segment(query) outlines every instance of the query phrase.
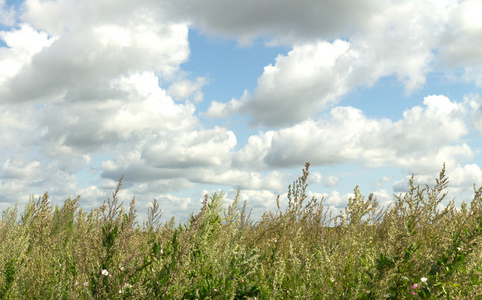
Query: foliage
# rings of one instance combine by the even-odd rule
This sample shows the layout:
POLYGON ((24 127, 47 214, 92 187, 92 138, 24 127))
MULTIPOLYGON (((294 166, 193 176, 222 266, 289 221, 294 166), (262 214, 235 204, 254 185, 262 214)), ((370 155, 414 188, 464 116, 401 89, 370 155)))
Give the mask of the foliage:
POLYGON ((473 201, 456 209, 453 201, 446 201, 448 181, 444 168, 433 186, 415 186, 412 176, 409 192, 398 195, 389 207, 381 207, 373 194, 366 199, 357 186, 345 210, 334 216, 323 205, 323 199, 307 198, 307 180, 310 166, 307 162, 302 176, 288 187, 287 209, 281 209, 279 196, 277 211, 264 213, 259 222, 252 222, 244 204, 239 202, 239 191, 233 202, 226 208, 223 194, 206 195, 199 214, 189 216, 188 222, 176 224, 175 219, 161 224, 162 206, 155 200, 148 212, 147 221, 141 225, 136 223, 135 198, 129 204, 129 210, 125 211, 117 196, 122 184, 122 177, 112 196, 102 206, 87 213, 79 208, 79 197, 66 200, 61 207, 50 205, 48 193, 37 199, 31 198, 20 217, 16 205, 3 212, 0 231, 0 299, 302 299, 482 299, 482 252, 479 246, 482 234, 482 188, 475 188, 473 201))

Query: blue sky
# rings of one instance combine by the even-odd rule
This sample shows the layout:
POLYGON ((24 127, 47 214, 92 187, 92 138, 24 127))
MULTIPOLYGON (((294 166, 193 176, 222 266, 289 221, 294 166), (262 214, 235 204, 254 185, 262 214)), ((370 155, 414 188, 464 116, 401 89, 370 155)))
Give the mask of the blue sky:
POLYGON ((66 197, 80 195, 83 209, 97 208, 111 195, 120 176, 125 175, 121 198, 127 203, 134 196, 141 219, 154 198, 160 200, 165 220, 173 216, 181 220, 199 209, 204 194, 223 191, 229 203, 238 188, 256 218, 266 211, 275 209, 276 196, 286 197, 287 186, 300 175, 306 161, 311 161, 310 196, 324 198, 325 206, 337 211, 344 208, 357 184, 365 195, 373 193, 383 205, 389 205, 394 195, 406 190, 409 175, 414 174, 417 183, 432 183, 445 162, 450 180, 450 197, 458 204, 471 199, 473 184, 482 185, 481 154, 482 20, 482 0, 423 0, 302 1, 274 0, 221 1, 217 0, 136 1, 40 0, 12 1, 0 0, 0 144, 0 210, 48 191, 53 203, 62 203, 66 197))

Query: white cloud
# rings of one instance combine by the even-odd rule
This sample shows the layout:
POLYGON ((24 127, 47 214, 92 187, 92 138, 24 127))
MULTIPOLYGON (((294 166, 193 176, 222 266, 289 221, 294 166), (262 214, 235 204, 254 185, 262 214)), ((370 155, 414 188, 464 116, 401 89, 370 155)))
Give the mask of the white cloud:
POLYGON ((123 98, 100 101, 90 101, 86 103, 76 102, 66 106, 62 102, 44 105, 36 110, 35 114, 30 121, 43 130, 38 140, 43 146, 45 155, 55 158, 84 153, 88 151, 110 151, 122 143, 145 143, 145 141, 165 132, 178 132, 193 129, 197 124, 197 120, 193 115, 195 108, 191 103, 177 104, 157 85, 158 78, 151 73, 134 74, 127 78, 118 79, 115 88, 123 93, 123 98))
MULTIPOLYGON (((359 86, 370 87, 384 76, 395 76, 403 83, 408 93, 423 86, 428 73, 440 67, 439 58, 447 67, 464 68, 464 79, 482 85, 480 66, 482 55, 476 51, 480 42, 481 23, 476 13, 481 1, 364 1, 256 1, 184 0, 161 2, 150 0, 142 1, 26 0, 22 9, 17 13, 0 1, 0 22, 10 26, 19 20, 18 27, 0 32, 0 38, 9 46, 0 48, 0 143, 7 146, 0 150, 0 187, 7 202, 28 198, 28 193, 41 194, 47 190, 58 201, 77 190, 82 196, 82 207, 95 208, 112 192, 121 174, 126 175, 121 195, 124 202, 140 194, 139 208, 146 210, 145 200, 160 199, 166 216, 185 215, 201 206, 197 198, 170 194, 185 189, 197 189, 201 184, 242 188, 241 195, 258 212, 274 209, 276 194, 284 191, 295 175, 271 170, 278 168, 302 167, 306 160, 314 165, 337 165, 355 162, 370 167, 389 166, 419 173, 425 180, 445 162, 452 171, 455 186, 461 189, 482 178, 480 168, 471 162, 479 152, 465 137, 469 134, 468 115, 473 121, 471 125, 480 130, 480 101, 475 98, 460 104, 443 96, 427 96, 422 104, 406 111, 400 121, 369 117, 360 109, 335 105, 359 86), (234 113, 248 114, 256 124, 274 127, 250 137, 242 149, 236 151, 236 145, 244 143, 235 134, 239 128, 204 127, 194 113, 204 96, 202 89, 208 82, 205 73, 191 79, 182 68, 190 54, 188 28, 201 28, 206 34, 230 37, 247 44, 261 36, 265 44, 289 44, 292 51, 277 57, 274 64, 266 66, 255 89, 225 103, 212 102, 205 115, 209 117, 229 117, 234 113), (84 171, 96 178, 87 184, 77 182, 84 171)), ((339 190, 324 194, 327 206, 341 210, 351 196, 339 190)), ((343 185, 343 177, 336 173, 328 174, 314 172, 312 180, 328 187, 343 185)), ((388 204, 389 191, 379 190, 374 194, 388 204)), ((395 190, 403 186, 395 181, 395 190)))
POLYGON ((236 138, 233 132, 227 131, 223 128, 215 128, 211 130, 197 131, 173 135, 160 135, 157 140, 153 140, 148 142, 143 150, 141 159, 146 161, 149 165, 160 168, 176 168, 197 167, 220 166, 223 164, 230 165, 230 153, 236 144, 236 138))
POLYGON ((12 6, 8 7, 5 0, 0 0, 0 24, 3 24, 7 26, 12 26, 15 24, 16 18, 16 13, 13 7, 12 6))
POLYGON ((482 171, 478 165, 474 164, 467 164, 462 166, 458 165, 447 169, 447 174, 449 178, 450 182, 450 186, 459 187, 463 186, 468 187, 472 186, 475 184, 477 188, 482 186, 482 171))
POLYGON ((349 193, 342 195, 337 191, 332 191, 331 193, 326 196, 324 202, 328 207, 340 209, 346 206, 347 203, 349 198, 354 196, 354 194, 353 193, 349 193))
POLYGON ((376 197, 376 198, 380 205, 385 207, 391 203, 394 199, 394 198, 393 194, 390 194, 387 190, 383 189, 373 192, 373 196, 376 197))
POLYGON ((30 0, 25 2, 25 13, 21 18, 30 25, 24 25, 21 30, 10 31, 3 36, 11 48, 2 48, 9 56, 10 72, 4 74, 2 96, 3 100, 18 101, 45 100, 50 101, 55 98, 59 101, 89 101, 121 97, 121 93, 114 84, 122 77, 128 77, 133 73, 154 72, 164 80, 173 77, 179 70, 179 65, 187 60, 189 54, 188 29, 187 24, 177 23, 170 23, 163 20, 161 12, 157 15, 152 2, 146 2, 141 5, 124 1, 116 2, 99 1, 94 4, 87 1, 40 2, 35 0, 30 0), (27 82, 30 89, 23 88, 27 82), (49 35, 56 37, 48 39, 49 35))
POLYGON ((183 99, 184 100, 191 98, 196 102, 202 101, 204 96, 201 90, 202 87, 208 83, 207 79, 203 77, 198 77, 195 82, 187 79, 175 82, 168 88, 167 93, 177 100, 183 99))
POLYGON ((482 2, 478 0, 467 0, 461 2, 453 12, 447 25, 444 33, 441 39, 441 44, 440 51, 443 62, 448 67, 461 67, 463 71, 463 79, 467 81, 476 83, 478 87, 482 87, 482 54, 479 50, 482 39, 482 19, 479 17, 482 12, 482 2))
POLYGON ((264 73, 258 80, 258 86, 252 96, 246 94, 239 100, 234 100, 224 105, 217 103, 208 111, 208 115, 215 116, 221 116, 227 112, 248 112, 253 118, 255 123, 260 123, 270 125, 281 125, 292 124, 311 116, 313 112, 325 107, 346 92, 346 81, 351 72, 349 63, 345 63, 353 58, 353 54, 348 51, 350 43, 338 40, 333 43, 323 42, 312 44, 312 43, 296 46, 285 56, 277 56, 275 65, 270 65, 264 68, 264 73))
POLYGON ((272 168, 300 166, 306 161, 310 161, 314 165, 322 165, 341 164, 356 161, 364 162, 368 166, 375 167, 389 164, 409 168, 439 168, 443 162, 452 163, 461 159, 470 159, 475 154, 468 144, 451 145, 460 141, 462 137, 469 132, 465 122, 467 111, 465 104, 453 102, 443 96, 429 96, 424 99, 423 106, 416 106, 404 112, 403 119, 396 122, 386 119, 369 119, 360 110, 350 107, 339 107, 333 108, 327 117, 318 121, 308 120, 294 126, 274 131, 270 131, 250 137, 246 146, 236 154, 235 159, 236 164, 250 164, 272 168))
POLYGON ((323 178, 323 182, 324 186, 329 187, 336 186, 340 179, 338 176, 329 175, 331 176, 324 176, 323 178))
POLYGON ((331 1, 307 0, 294 2, 287 0, 266 0, 261 2, 256 0, 238 1, 230 0, 226 1, 210 0, 201 2, 193 0, 179 0, 173 5, 166 6, 171 14, 180 18, 193 21, 195 25, 209 33, 222 35, 236 38, 243 44, 248 43, 253 39, 260 36, 271 38, 275 42, 291 43, 295 41, 304 41, 322 36, 330 38, 339 35, 345 35, 354 31, 365 24, 367 20, 383 13, 390 1, 370 1, 366 0, 354 2, 349 0, 331 1))
POLYGON ((27 24, 22 24, 19 29, 15 29, 10 31, 0 31, 0 39, 3 40, 8 47, 4 47, 0 48, 0 87, 0 94, 5 96, 8 91, 7 86, 8 80, 18 74, 23 66, 29 64, 34 56, 39 53, 45 48, 50 47, 53 42, 58 39, 55 37, 49 37, 46 32, 38 32, 27 24))
POLYGON ((468 0, 462 1, 451 16, 448 26, 442 41, 442 54, 445 61, 449 66, 468 66, 476 64, 482 64, 482 54, 479 50, 479 46, 482 42, 482 21, 479 14, 482 13, 482 2, 478 0, 468 0))
MULTIPOLYGON (((376 10, 372 10, 356 30, 352 30, 345 40, 337 39, 330 43, 322 33, 316 37, 302 42, 298 40, 293 41, 292 50, 285 56, 281 55, 277 57, 276 64, 266 66, 262 75, 258 79, 258 86, 251 95, 244 95, 240 99, 232 100, 228 103, 213 103, 208 112, 209 117, 224 117, 233 113, 248 113, 253 119, 254 124, 272 127, 293 125, 316 115, 321 111, 342 100, 343 96, 361 86, 372 86, 381 78, 387 76, 395 76, 404 84, 407 94, 424 86, 426 74, 431 71, 436 63, 435 50, 441 47, 440 42, 451 14, 456 6, 453 1, 447 1, 426 1, 422 3, 411 1, 402 1, 394 3, 384 2, 376 10)), ((314 8, 297 3, 304 16, 309 19, 314 8)), ((311 29, 303 28, 307 33, 311 29)))
MULTIPOLYGON (((463 202, 468 203, 472 201, 474 194, 474 184, 477 189, 482 185, 482 171, 478 165, 474 164, 460 164, 450 167, 447 166, 445 174, 448 179, 448 187, 443 191, 448 193, 442 206, 446 205, 446 202, 454 200, 456 205, 459 205, 463 202)), ((414 179, 414 186, 420 185, 422 189, 427 185, 432 188, 436 183, 435 179, 439 177, 440 167, 438 172, 434 171, 433 172, 429 171, 422 173, 415 174, 414 179)), ((402 194, 402 196, 410 189, 409 180, 413 175, 407 175, 404 179, 398 180, 394 183, 393 188, 396 195, 402 194)))
MULTIPOLYGON (((355 38, 353 42, 338 40, 331 43, 325 41, 298 45, 294 45, 292 50, 285 56, 279 55, 276 59, 276 64, 265 67, 262 76, 258 78, 258 86, 252 95, 245 93, 239 100, 233 99, 226 104, 214 102, 208 110, 208 117, 225 117, 233 113, 248 113, 253 119, 254 124, 258 124, 270 126, 287 126, 295 124, 314 116, 318 112, 339 102, 344 95, 361 85, 370 86, 383 76, 396 75, 405 83, 407 91, 411 91, 422 86, 425 82, 425 74, 432 59, 432 54, 429 46, 405 52, 399 51, 405 47, 398 42, 373 49, 374 45, 368 44, 366 40, 355 38), (413 54, 419 52, 418 56, 413 54)), ((407 41, 406 45, 412 45, 413 41, 407 41)), ((373 38, 382 39, 381 35, 373 38)), ((375 45, 379 41, 372 41, 375 45)))

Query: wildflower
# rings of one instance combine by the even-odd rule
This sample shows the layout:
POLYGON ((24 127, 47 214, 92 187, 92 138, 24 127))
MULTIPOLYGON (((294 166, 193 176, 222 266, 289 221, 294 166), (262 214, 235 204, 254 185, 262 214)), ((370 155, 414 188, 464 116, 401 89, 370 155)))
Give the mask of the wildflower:
POLYGON ((335 279, 333 277, 329 279, 332 280, 330 281, 335 282, 335 279))
POLYGON ((121 266, 119 267, 122 272, 123 270, 124 272, 125 268, 121 266))
POLYGON ((84 282, 83 285, 84 287, 88 286, 88 282, 84 282))
POLYGON ((418 288, 418 284, 415 283, 412 287, 412 289, 417 289, 418 288))
POLYGON ((413 295, 415 295, 417 294, 413 291, 411 291, 412 296, 413 295))
POLYGON ((103 270, 101 271, 103 272, 101 272, 103 276, 108 276, 109 274, 107 270, 105 269, 103 270))
POLYGON ((214 289, 215 292, 217 292, 217 289, 214 289))
POLYGON ((427 278, 426 277, 422 277, 421 280, 422 282, 426 282, 427 280, 427 278))
POLYGON ((242 282, 240 283, 244 283, 244 279, 240 281, 242 282))
POLYGON ((461 247, 457 247, 457 250, 460 251, 463 249, 461 247))
POLYGON ((345 257, 347 254, 347 252, 344 252, 345 257))
POLYGON ((78 281, 77 280, 74 284, 74 286, 77 286, 78 285, 78 281))

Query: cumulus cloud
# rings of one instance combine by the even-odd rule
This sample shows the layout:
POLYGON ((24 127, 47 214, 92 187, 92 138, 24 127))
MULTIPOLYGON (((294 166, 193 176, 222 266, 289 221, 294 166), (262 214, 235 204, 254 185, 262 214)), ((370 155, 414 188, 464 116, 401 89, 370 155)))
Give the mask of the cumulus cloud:
POLYGON ((16 13, 13 7, 12 6, 8 7, 5 0, 0 0, 0 24, 2 24, 7 26, 11 26, 15 24, 16 13))
POLYGON ((177 100, 185 100, 191 98, 196 102, 202 101, 204 96, 201 90, 202 87, 208 83, 207 79, 203 77, 198 77, 195 82, 188 79, 185 79, 175 82, 168 88, 167 93, 177 100))
MULTIPOLYGON (((122 200, 129 201, 135 194, 144 197, 138 204, 141 210, 147 208, 146 200, 159 199, 167 215, 184 215, 199 208, 201 195, 175 195, 181 190, 198 188, 200 184, 228 188, 242 186, 241 198, 260 211, 274 208, 277 193, 282 193, 295 176, 286 170, 310 161, 313 167, 354 163, 373 168, 387 166, 419 173, 421 182, 440 168, 443 161, 452 170, 456 187, 462 188, 479 179, 481 171, 472 161, 479 153, 466 138, 472 128, 480 131, 480 100, 474 97, 462 103, 443 96, 427 96, 421 104, 406 110, 400 120, 368 117, 361 109, 337 105, 359 87, 371 87, 382 77, 393 76, 404 84, 407 95, 425 84, 427 74, 440 68, 462 68, 462 79, 481 85, 481 54, 476 50, 480 41, 481 25, 477 13, 481 1, 470 0, 462 1, 356 1, 230 1, 211 0, 145 1, 54 1, 26 0, 17 12, 0 0, 0 23, 13 28, 2 27, 0 38, 8 47, 0 47, 0 142, 6 146, 0 149, 0 187, 6 200, 12 203, 20 197, 27 199, 29 190, 37 195, 49 190, 51 197, 64 198, 75 190, 80 193, 83 208, 93 208, 110 195, 120 177, 125 174, 122 200), (204 73, 191 75, 182 69, 190 54, 188 31, 196 27, 208 35, 233 38, 246 45, 260 37, 266 45, 290 45, 289 53, 277 55, 273 64, 265 66, 255 89, 221 102, 212 101, 204 116, 216 118, 246 113, 252 124, 266 127, 244 141, 240 140, 239 127, 207 126, 197 116, 198 105, 204 100, 203 88, 210 83, 204 73)), ((327 187, 341 187, 343 178, 335 172, 314 171, 311 181, 327 187)), ((350 195, 341 190, 318 194, 330 208, 342 209, 350 195)), ((387 189, 375 193, 385 203, 389 202, 387 189)), ((407 188, 396 180, 394 190, 407 188)))
MULTIPOLYGON (((477 189, 482 186, 482 171, 478 165, 474 164, 460 164, 450 167, 446 167, 445 174, 448 179, 448 186, 445 191, 447 195, 444 202, 441 207, 443 208, 447 201, 455 201, 456 206, 457 205, 463 202, 469 203, 473 200, 474 194, 474 185, 477 189)), ((416 186, 420 185, 422 189, 427 186, 432 187, 434 186, 438 177, 439 177, 440 167, 438 172, 433 172, 415 173, 413 177, 414 185, 416 186)), ((398 195, 404 195, 410 188, 409 181, 413 175, 408 175, 404 178, 396 181, 393 185, 394 192, 398 195)))
POLYGON ((405 111, 401 120, 394 122, 388 119, 371 119, 366 117, 361 110, 350 107, 337 107, 332 109, 329 115, 319 121, 307 120, 295 126, 259 134, 248 139, 248 144, 236 154, 234 161, 238 164, 254 164, 272 168, 301 166, 305 161, 310 161, 314 165, 322 165, 341 164, 351 162, 363 162, 368 166, 373 167, 385 165, 395 165, 413 169, 420 168, 439 168, 444 161, 450 163, 463 159, 473 158, 474 152, 467 144, 451 145, 460 141, 463 136, 469 132, 466 122, 467 110, 465 104, 450 101, 446 96, 427 96, 423 102, 423 106, 416 106, 409 110, 405 111))
MULTIPOLYGON (((79 32, 67 33, 56 39, 50 46, 31 58, 30 62, 24 61, 17 73, 5 80, 4 92, 1 97, 6 101, 27 101, 57 98, 60 101, 89 101, 123 96, 116 86, 116 81, 133 73, 142 73, 148 71, 154 71, 163 76, 170 76, 188 56, 187 29, 186 25, 159 25, 153 24, 149 27, 145 26, 134 26, 126 28, 115 26, 101 26, 97 28, 87 28, 79 32), (25 82, 29 82, 29 88, 25 89, 25 82), (89 44, 89 48, 84 47, 89 44)), ((16 47, 9 49, 10 53, 16 51, 16 47)))
POLYGON ((443 43, 442 54, 446 64, 450 66, 465 66, 477 64, 482 64, 482 53, 478 52, 479 46, 482 42, 482 21, 480 17, 480 13, 482 10, 482 2, 475 0, 467 0, 461 2, 450 18, 449 25, 443 37, 443 43))
POLYGON ((44 145, 44 155, 52 157, 63 157, 87 151, 107 150, 119 143, 126 143, 139 142, 152 137, 163 131, 174 132, 191 129, 196 126, 196 120, 192 115, 194 111, 194 106, 188 103, 184 104, 177 104, 157 85, 157 77, 150 73, 145 74, 134 74, 127 78, 121 78, 117 83, 117 89, 124 93, 124 97, 120 98, 101 101, 89 101, 85 103, 74 103, 70 105, 64 105, 60 103, 50 103, 39 108, 33 120, 37 122, 42 131, 41 135, 38 139, 40 143, 44 145))
MULTIPOLYGON (((95 178, 99 176, 98 168, 104 163, 109 166, 109 157, 140 157, 143 149, 138 147, 160 135, 191 131, 200 125, 194 115, 195 107, 188 99, 182 103, 176 103, 160 86, 160 82, 173 82, 184 76, 178 66, 189 57, 188 28, 186 24, 166 21, 159 8, 153 1, 137 4, 127 1, 117 3, 98 1, 94 3, 83 1, 45 1, 27 0, 23 4, 18 27, 0 31, 0 37, 8 47, 0 47, 0 85, 1 143, 9 147, 1 149, 3 168, 0 177, 4 197, 12 202, 19 197, 29 197, 23 193, 33 190, 40 195, 48 189, 52 197, 64 197, 74 191, 81 191, 100 201, 111 193, 121 175, 111 178, 114 185, 101 187, 106 180, 93 179, 91 183, 98 186, 80 187, 76 177, 84 170, 95 178)), ((198 101, 203 80, 199 79, 193 100, 198 101)), ((126 182, 126 188, 132 187, 132 183, 126 182)))
MULTIPOLYGON (((206 114, 211 117, 225 117, 231 113, 249 114, 254 124, 272 127, 283 127, 293 125, 316 115, 321 111, 341 101, 345 95, 361 86, 372 86, 381 78, 387 76, 395 76, 403 83, 408 94, 424 86, 426 74, 434 68, 436 57, 434 53, 436 49, 444 47, 441 42, 452 13, 458 6, 452 1, 429 1, 423 2, 402 1, 394 3, 382 2, 376 10, 369 9, 369 13, 363 20, 363 24, 359 26, 343 39, 336 39, 332 42, 320 32, 318 36, 307 41, 292 40, 292 49, 286 56, 278 55, 275 65, 266 66, 263 73, 258 79, 258 85, 252 94, 245 94, 240 98, 224 103, 214 102, 206 114)), ((309 19, 312 9, 301 5, 305 17, 309 19)), ((304 27, 304 32, 311 31, 304 27)))
POLYGON ((173 136, 160 136, 158 140, 150 142, 144 148, 141 159, 146 160, 151 166, 162 168, 175 168, 196 167, 219 166, 224 163, 229 165, 230 153, 236 144, 236 138, 233 132, 227 131, 223 128, 215 128, 211 130, 195 131, 173 136))
POLYGON ((193 0, 181 0, 174 3, 163 4, 172 14, 182 19, 189 20, 208 33, 222 35, 238 39, 242 43, 249 43, 252 39, 262 36, 272 39, 278 43, 283 42, 288 43, 321 37, 331 38, 337 35, 347 35, 363 25, 369 19, 381 14, 390 2, 382 0, 378 1, 359 1, 355 3, 348 0, 334 1, 326 1, 306 0, 294 2, 287 0, 278 1, 270 0, 260 2, 255 0, 241 1, 228 0, 230 1, 211 0, 200 2, 193 0))
MULTIPOLYGON (((388 46, 383 44, 383 49, 374 48, 378 40, 366 46, 366 40, 361 41, 354 38, 353 42, 338 40, 330 43, 325 41, 298 45, 294 45, 292 50, 285 56, 279 55, 276 59, 275 65, 266 66, 262 75, 258 79, 258 84, 253 94, 246 93, 239 99, 233 99, 226 103, 213 102, 207 112, 207 117, 226 117, 234 113, 248 113, 255 125, 275 126, 289 126, 316 115, 316 113, 337 103, 349 92, 354 90, 359 86, 370 86, 383 76, 395 75, 405 83, 407 92, 424 85, 426 74, 433 56, 429 47, 423 47, 419 49, 405 49, 406 52, 400 52, 399 48, 403 49, 407 47, 396 42, 388 46)), ((412 46, 414 41, 407 41, 406 44, 412 46)))

